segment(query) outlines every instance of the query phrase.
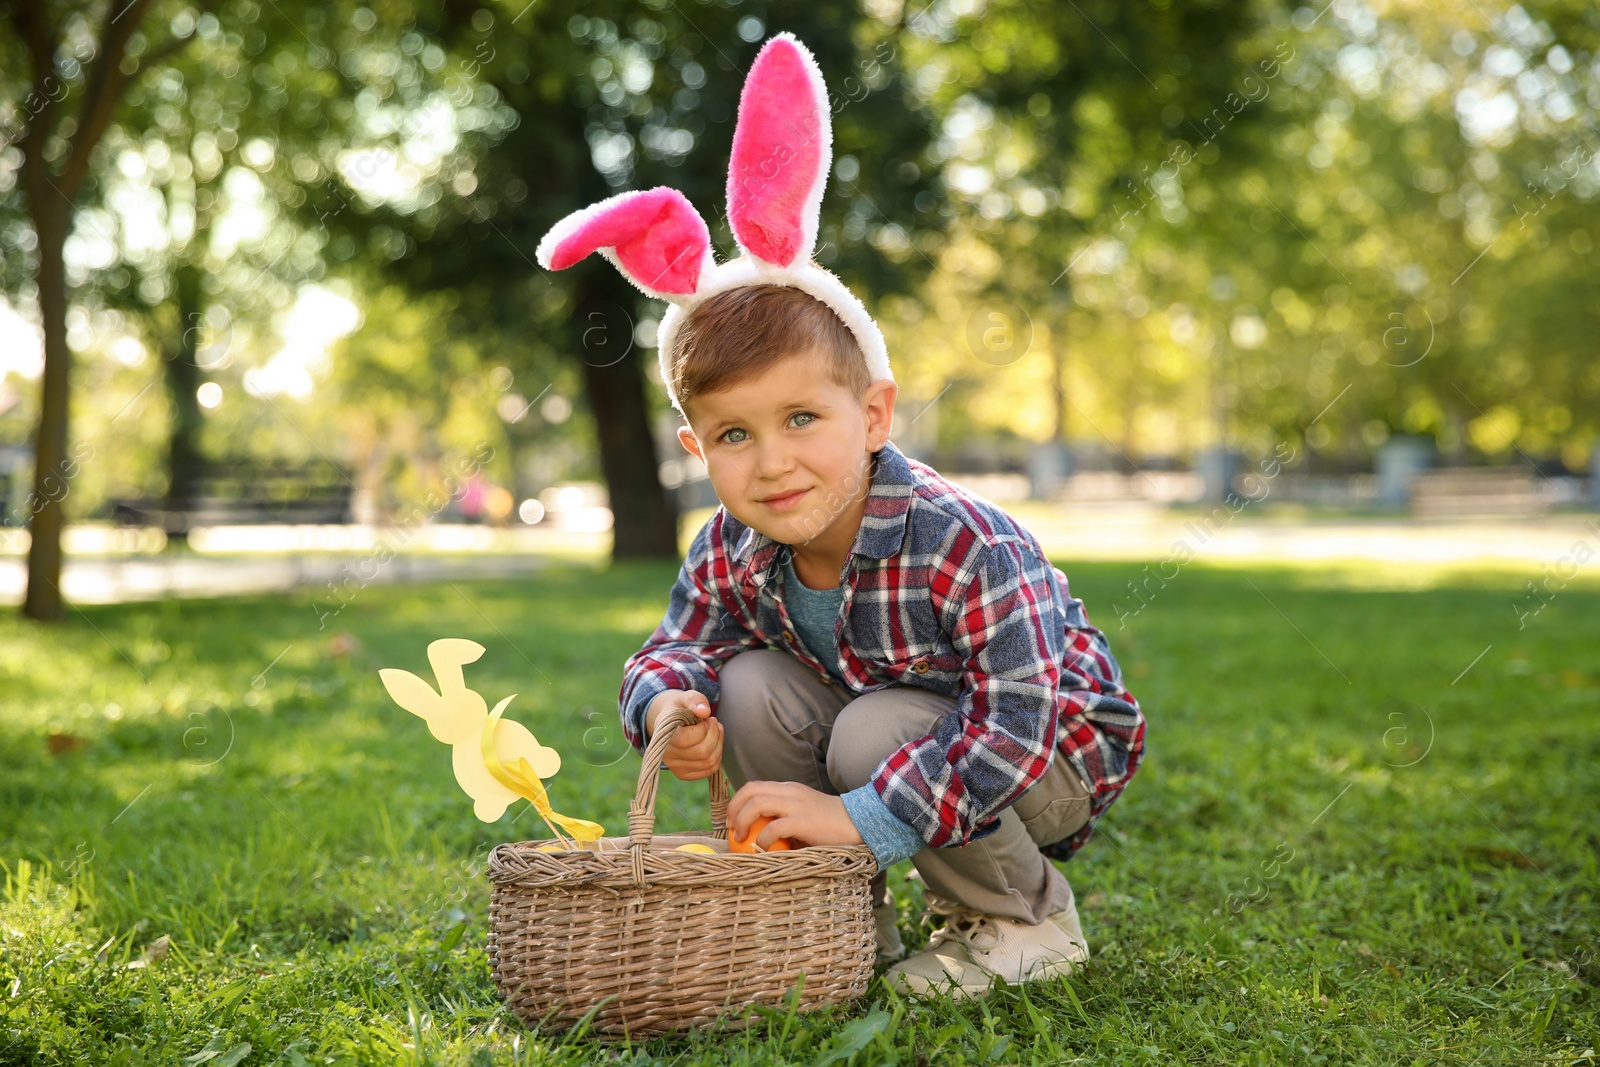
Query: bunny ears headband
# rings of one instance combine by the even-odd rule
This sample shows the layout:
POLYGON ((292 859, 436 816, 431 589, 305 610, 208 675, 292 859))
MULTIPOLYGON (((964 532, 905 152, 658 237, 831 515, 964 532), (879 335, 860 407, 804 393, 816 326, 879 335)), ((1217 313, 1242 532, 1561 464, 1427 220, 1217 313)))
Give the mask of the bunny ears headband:
POLYGON ((740 96, 727 188, 729 221, 741 255, 722 264, 715 261, 706 223, 681 192, 665 186, 619 194, 565 217, 542 238, 535 255, 543 268, 561 271, 597 250, 646 295, 669 303, 657 333, 660 372, 675 410, 684 414, 673 384, 672 353, 675 336, 690 308, 713 295, 743 285, 772 284, 799 288, 830 307, 852 332, 865 358, 871 381, 893 378, 882 333, 864 306, 837 277, 813 261, 819 227, 820 203, 832 161, 832 129, 826 86, 814 57, 791 33, 780 33, 767 41, 754 61, 740 96))

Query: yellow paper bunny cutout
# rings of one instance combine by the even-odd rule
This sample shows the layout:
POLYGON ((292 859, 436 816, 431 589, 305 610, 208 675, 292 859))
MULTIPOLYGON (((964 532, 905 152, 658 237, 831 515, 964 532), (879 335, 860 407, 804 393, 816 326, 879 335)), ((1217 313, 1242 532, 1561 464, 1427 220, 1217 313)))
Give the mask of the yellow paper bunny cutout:
POLYGON ((526 758, 519 758, 509 767, 497 754, 496 733, 503 711, 516 694, 501 701, 489 715, 481 739, 481 750, 485 765, 495 779, 517 794, 529 800, 558 839, 566 841, 560 830, 564 829, 580 842, 594 842, 605 834, 600 824, 563 815, 553 810, 540 777, 526 758))
POLYGON ((462 665, 479 660, 486 648, 467 639, 440 639, 428 645, 427 655, 440 688, 436 692, 425 680, 407 671, 387 668, 378 671, 384 686, 398 705, 424 719, 435 738, 452 746, 452 762, 457 782, 474 801, 475 816, 486 822, 496 821, 519 796, 534 804, 558 838, 565 839, 554 824, 559 823, 580 841, 595 841, 605 833, 598 824, 562 816, 551 809, 541 779, 553 776, 562 764, 557 750, 540 745, 532 733, 519 723, 500 717, 513 697, 504 698, 490 715, 485 699, 465 685, 462 665))

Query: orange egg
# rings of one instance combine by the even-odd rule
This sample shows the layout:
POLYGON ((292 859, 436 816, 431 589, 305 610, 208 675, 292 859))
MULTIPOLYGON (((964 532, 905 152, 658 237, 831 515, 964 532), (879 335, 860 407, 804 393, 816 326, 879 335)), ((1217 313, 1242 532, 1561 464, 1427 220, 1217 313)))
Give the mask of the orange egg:
MULTIPOLYGON (((742 853, 757 853, 762 851, 755 842, 761 832, 773 819, 767 816, 760 816, 755 819, 751 826, 748 837, 743 839, 736 836, 736 831, 730 826, 729 831, 729 847, 731 852, 742 853)), ((794 846, 790 839, 780 838, 767 847, 766 851, 792 850, 794 846)))

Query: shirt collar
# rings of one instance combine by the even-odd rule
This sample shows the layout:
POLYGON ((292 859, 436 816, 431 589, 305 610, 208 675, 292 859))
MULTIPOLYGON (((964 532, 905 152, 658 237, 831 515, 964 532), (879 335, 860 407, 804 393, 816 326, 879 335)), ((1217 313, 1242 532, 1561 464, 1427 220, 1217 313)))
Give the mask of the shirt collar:
MULTIPOLYGON (((891 442, 886 442, 883 448, 872 455, 871 480, 860 527, 852 547, 852 554, 885 560, 900 550, 904 540, 906 522, 912 499, 914 476, 906 456, 891 442)), ((764 584, 781 543, 747 526, 733 550, 733 578, 740 583, 764 584)))

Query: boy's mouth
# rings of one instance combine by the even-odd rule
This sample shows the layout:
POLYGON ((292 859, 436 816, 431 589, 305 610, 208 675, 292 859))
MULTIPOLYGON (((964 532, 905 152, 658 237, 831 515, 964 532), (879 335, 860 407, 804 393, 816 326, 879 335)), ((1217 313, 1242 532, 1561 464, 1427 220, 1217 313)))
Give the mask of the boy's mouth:
POLYGON ((760 501, 774 511, 787 511, 797 504, 809 490, 801 489, 785 495, 766 498, 760 501))

